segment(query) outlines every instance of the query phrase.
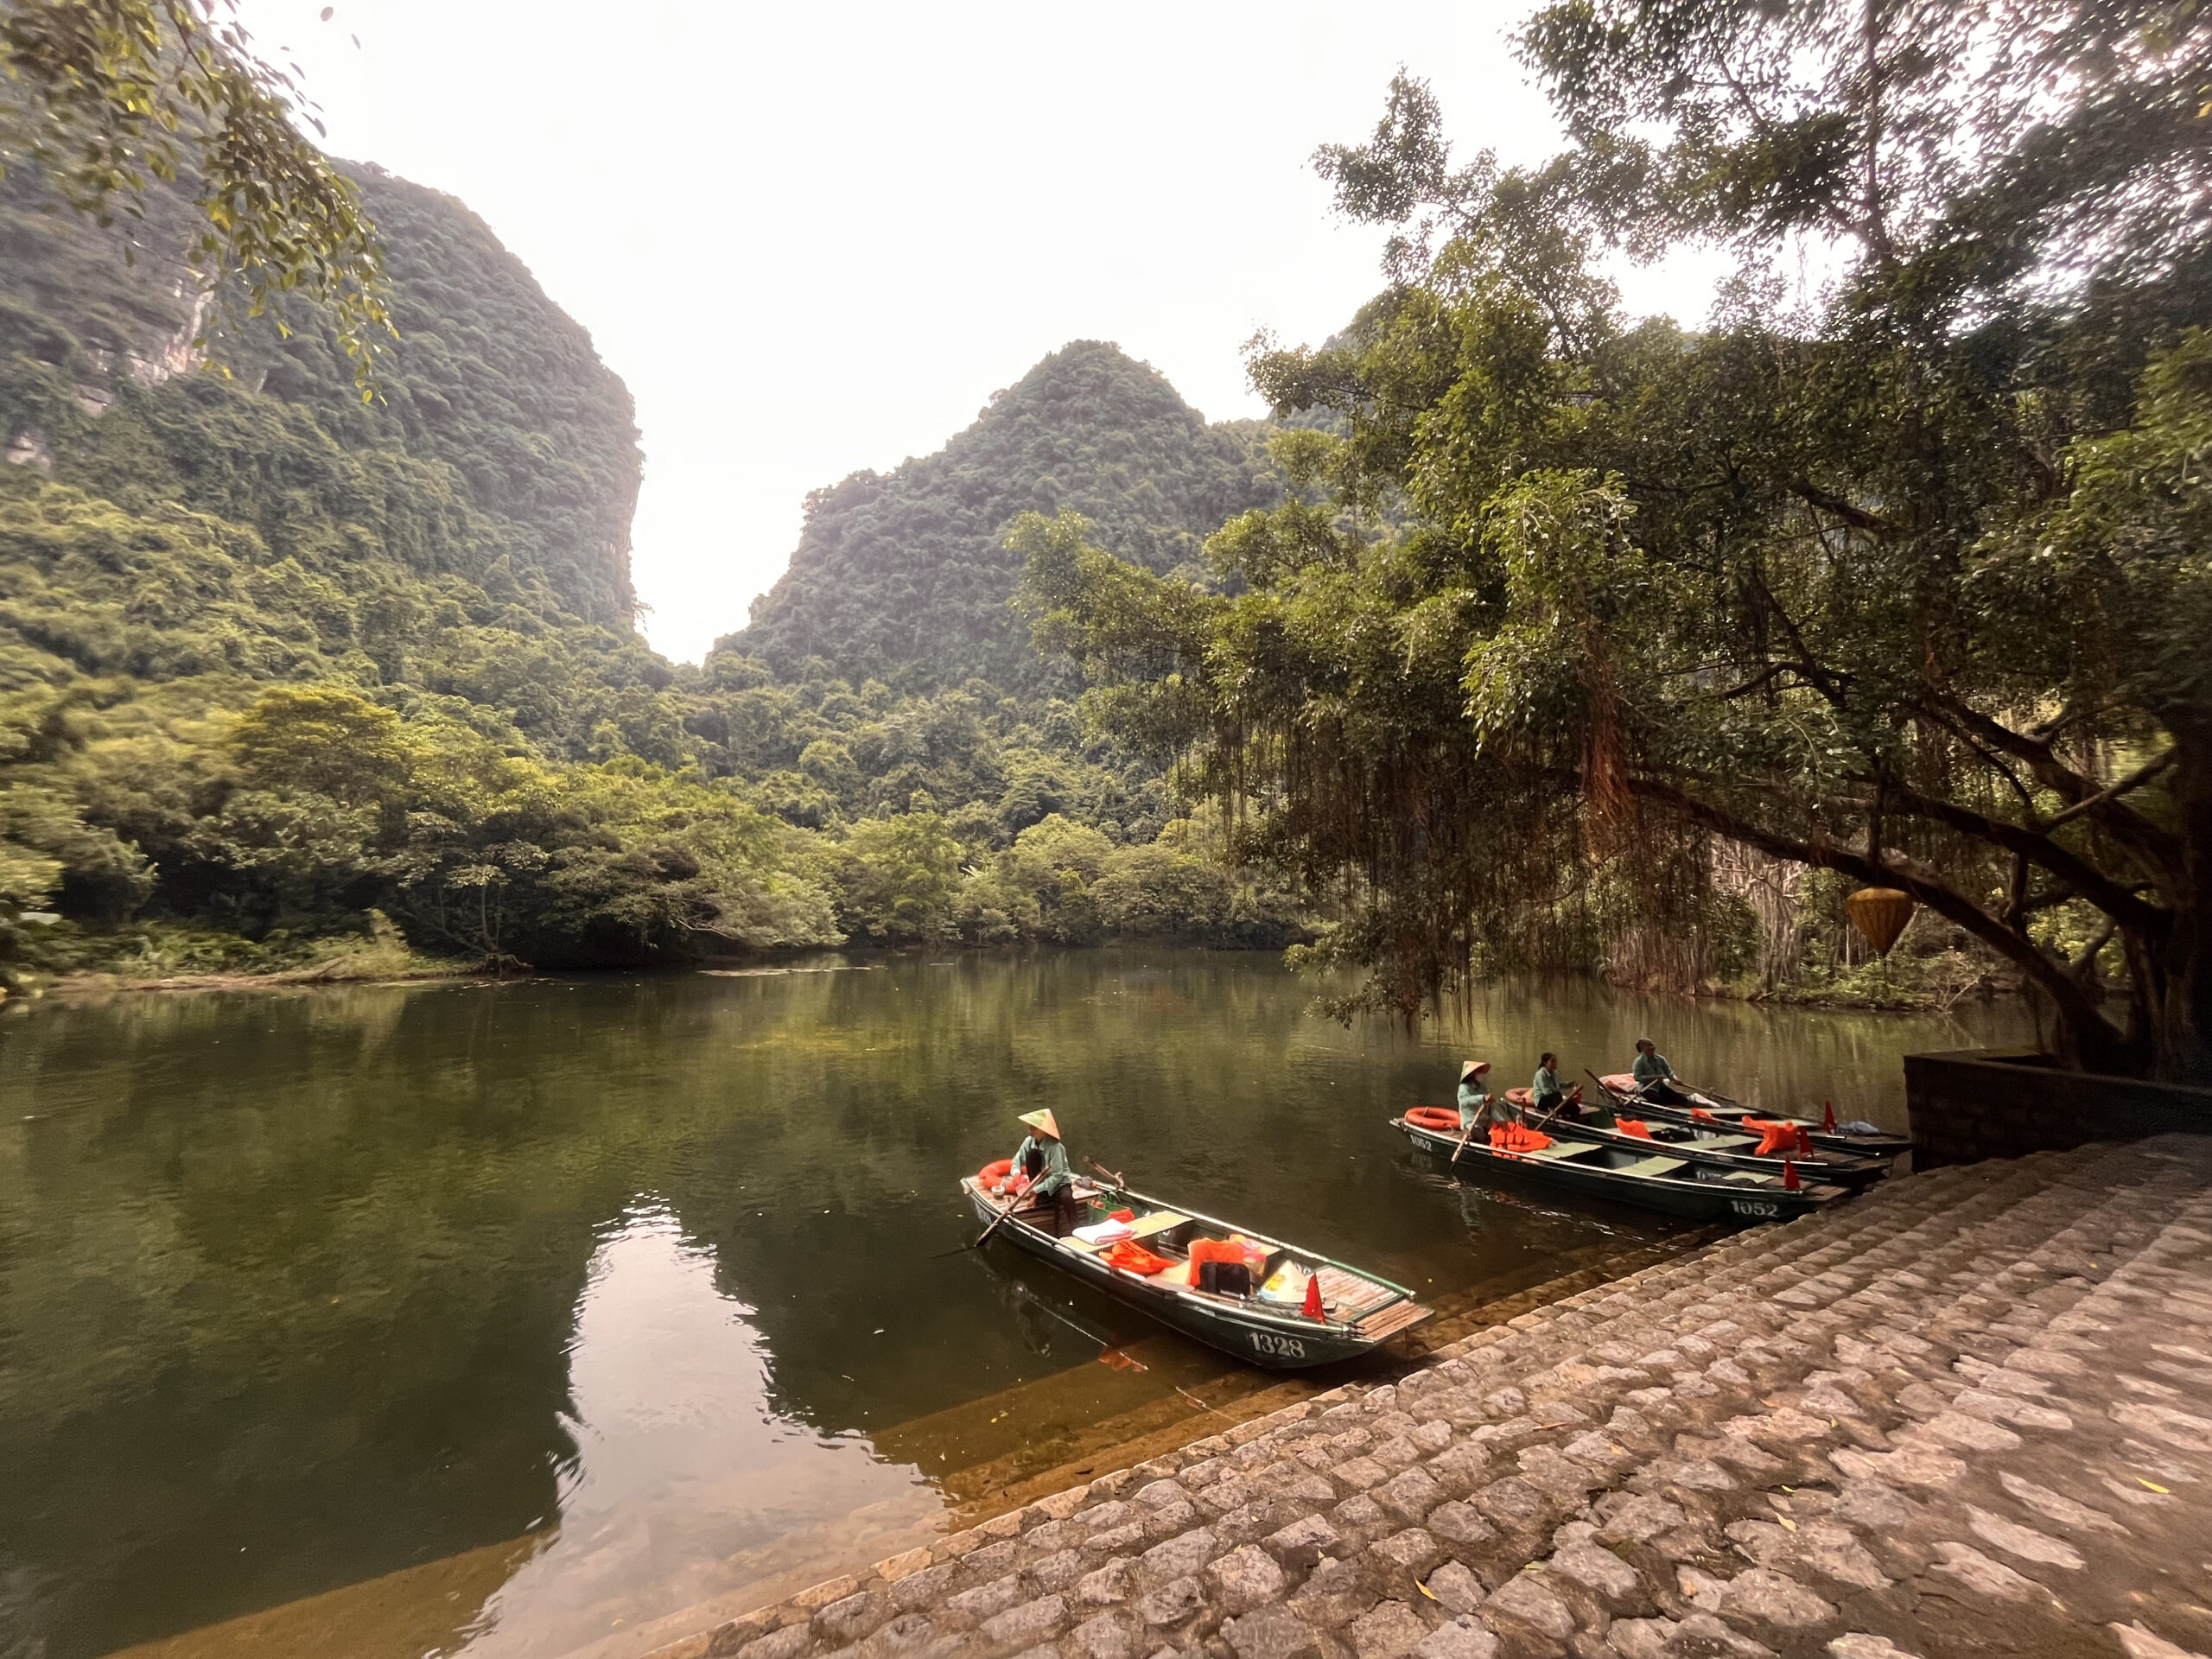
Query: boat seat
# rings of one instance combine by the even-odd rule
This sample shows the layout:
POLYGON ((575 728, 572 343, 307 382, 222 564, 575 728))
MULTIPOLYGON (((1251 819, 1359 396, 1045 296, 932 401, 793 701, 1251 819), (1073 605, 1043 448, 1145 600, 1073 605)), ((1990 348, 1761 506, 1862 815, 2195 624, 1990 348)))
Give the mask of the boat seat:
POLYGON ((1668 1174, 1687 1166, 1689 1160, 1662 1156, 1653 1156, 1620 1168, 1617 1173, 1624 1174, 1656 1176, 1668 1174))
POLYGON ((1401 1300, 1400 1293, 1332 1264, 1323 1265, 1314 1271, 1327 1309, 1333 1317, 1346 1320, 1356 1320, 1375 1309, 1401 1300))
POLYGON ((1174 1228, 1189 1220, 1188 1217, 1169 1211, 1151 1212, 1132 1222, 1129 1237, 1141 1239, 1174 1228))

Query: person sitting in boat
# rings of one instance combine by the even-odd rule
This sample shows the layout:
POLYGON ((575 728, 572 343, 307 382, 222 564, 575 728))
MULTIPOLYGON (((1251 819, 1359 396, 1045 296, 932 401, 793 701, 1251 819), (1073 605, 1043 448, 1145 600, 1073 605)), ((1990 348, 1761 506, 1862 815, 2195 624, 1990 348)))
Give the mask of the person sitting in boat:
POLYGON ((1458 1091, 1457 1102, 1462 1133, 1484 1133, 1493 1124, 1505 1121, 1503 1097, 1493 1097, 1488 1091, 1487 1075, 1491 1068, 1487 1061, 1465 1061, 1458 1091))
POLYGON ((1647 1037, 1637 1039, 1636 1058, 1632 1066, 1632 1077, 1639 1088, 1648 1090, 1652 1084, 1672 1082, 1675 1075, 1668 1059, 1657 1052, 1654 1040, 1647 1037))
POLYGON ((1026 1179, 1025 1193, 1032 1202, 1053 1205, 1055 1236, 1065 1236, 1080 1222, 1080 1212, 1066 1150, 1058 1135, 1056 1119, 1049 1108, 1020 1116, 1018 1121, 1031 1128, 1013 1157, 1014 1174, 1026 1179))
POLYGON ((1541 1055, 1530 1090, 1533 1113, 1543 1116, 1573 1116, 1579 1109, 1580 1096, 1580 1085, 1570 1093, 1563 1089, 1556 1071, 1557 1056, 1548 1051, 1541 1055))

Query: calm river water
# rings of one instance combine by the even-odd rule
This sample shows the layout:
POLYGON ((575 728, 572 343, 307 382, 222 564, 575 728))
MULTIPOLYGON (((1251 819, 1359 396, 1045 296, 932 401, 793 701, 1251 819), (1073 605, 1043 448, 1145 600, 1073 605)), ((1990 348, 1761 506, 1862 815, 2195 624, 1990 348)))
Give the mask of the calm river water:
POLYGON ((1502 989, 1415 1036, 1305 1017, 1312 988, 1264 955, 1103 951, 836 962, 741 973, 170 995, 10 1007, 0 1020, 0 1659, 331 1654, 343 1659, 534 1659, 639 1652, 706 1611, 732 1611, 931 1536, 997 1459, 1077 1459, 1098 1425, 1198 1398, 1233 1367, 997 1246, 976 1254, 951 1181, 1014 1148, 1016 1112, 1052 1103, 1072 1142, 1153 1192, 1320 1248, 1438 1295, 1530 1285, 1594 1246, 1662 1238, 1668 1222, 1448 1182, 1417 1166, 1383 1120, 1408 1104, 1447 1098, 1461 1052, 1485 1053, 1516 1083, 1550 1046, 1576 1071, 1623 1067, 1648 1029, 1684 1072, 1777 1108, 1814 1104, 1902 1127, 1901 1052, 2023 1034, 2012 1008, 1935 1020, 1628 999, 1580 981, 1502 989), (1124 1341, 1150 1361, 1141 1372, 1095 1363, 1124 1341))

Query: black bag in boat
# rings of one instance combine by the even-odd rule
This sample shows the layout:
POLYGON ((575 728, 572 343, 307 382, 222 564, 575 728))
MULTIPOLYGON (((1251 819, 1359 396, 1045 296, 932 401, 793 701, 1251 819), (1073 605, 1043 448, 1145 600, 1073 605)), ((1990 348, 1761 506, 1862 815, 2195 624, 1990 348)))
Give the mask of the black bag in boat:
POLYGON ((1200 1287, 1203 1291, 1226 1295, 1249 1297, 1254 1290, 1252 1269, 1248 1263, 1211 1261, 1199 1264, 1200 1287))

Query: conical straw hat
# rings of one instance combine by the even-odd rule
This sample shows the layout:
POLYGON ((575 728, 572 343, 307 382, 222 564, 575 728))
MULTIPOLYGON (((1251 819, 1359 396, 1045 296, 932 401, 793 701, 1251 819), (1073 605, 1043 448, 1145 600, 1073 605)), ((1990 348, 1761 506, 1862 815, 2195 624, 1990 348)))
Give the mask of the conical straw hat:
POLYGON ((1060 1137, 1055 1117, 1049 1108, 1019 1116, 1018 1121, 1056 1139, 1060 1137))
POLYGON ((1481 1071, 1488 1069, 1489 1062, 1471 1060, 1464 1061, 1460 1076, 1463 1082, 1472 1077, 1481 1071))

